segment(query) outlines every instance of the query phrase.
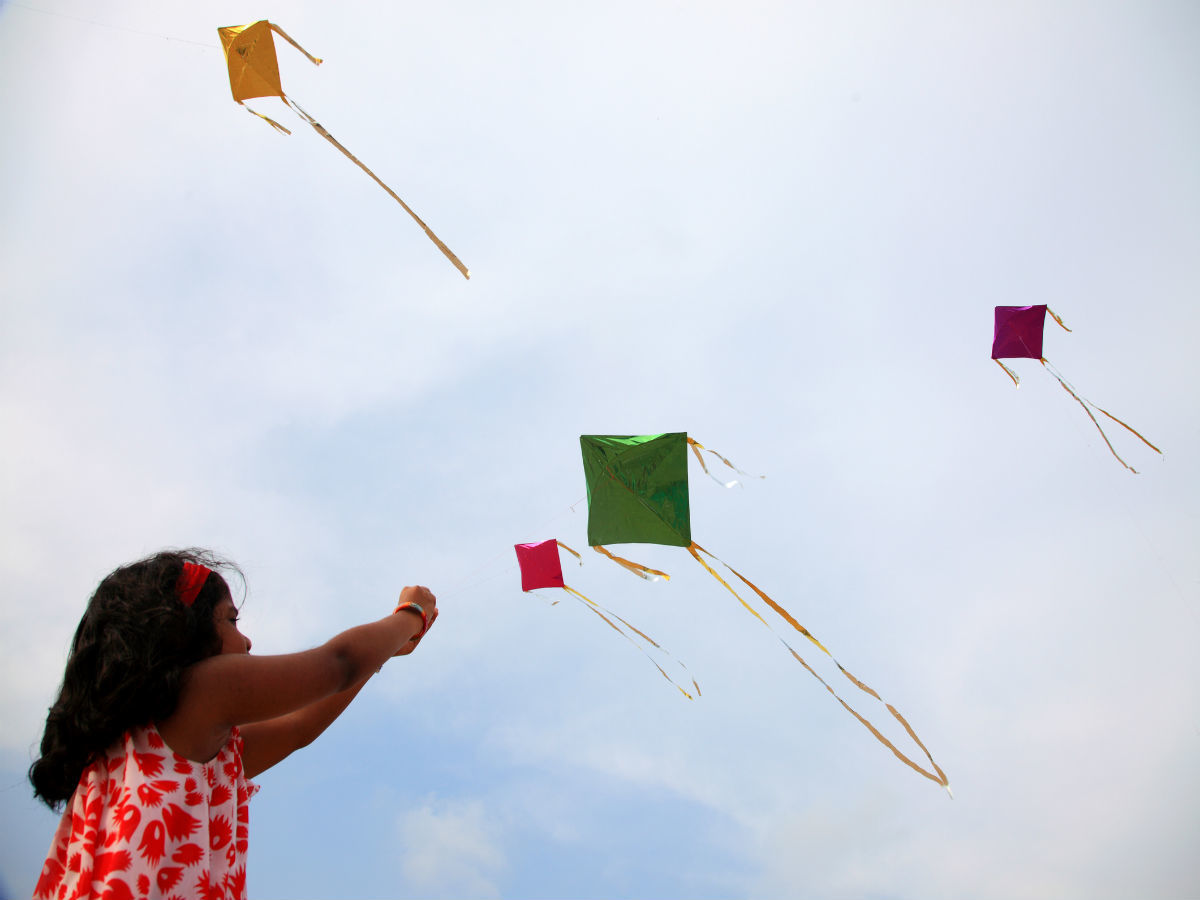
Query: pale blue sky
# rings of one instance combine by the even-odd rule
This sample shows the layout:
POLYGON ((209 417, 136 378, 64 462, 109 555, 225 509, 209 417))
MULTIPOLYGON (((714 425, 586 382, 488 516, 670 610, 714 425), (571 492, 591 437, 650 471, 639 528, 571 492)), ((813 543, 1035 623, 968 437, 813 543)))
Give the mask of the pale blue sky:
POLYGON ((391 663, 322 740, 264 776, 252 809, 249 886, 252 897, 455 897, 1188 898, 1200 894, 1196 607, 1200 576, 1196 335, 1200 260, 1200 13, 1192 2, 890 3, 491 3, 451 0, 431 6, 283 0, 276 6, 11 0, 0 7, 0 408, 5 434, 0 526, 0 884, 14 897, 29 896, 56 819, 32 801, 25 775, 87 594, 112 567, 164 546, 208 545, 240 563, 250 584, 243 620, 258 653, 298 650, 389 609, 403 584, 428 583, 441 597, 442 620, 416 656, 391 663), (682 431, 767 479, 725 492, 692 467, 693 536, 772 594, 910 720, 952 781, 956 800, 898 763, 681 549, 629 546, 624 554, 671 573, 670 583, 645 584, 588 551, 566 580, 659 639, 699 680, 705 695, 688 703, 638 653, 567 597, 521 594, 512 544, 555 537, 586 551, 580 434, 682 431), (473 271, 464 281, 395 203, 280 104, 251 104, 295 130, 284 138, 231 101, 215 28, 268 16, 325 63, 318 68, 281 43, 284 88, 407 201, 473 271), (1108 433, 1141 476, 1122 470, 1080 408, 1031 360, 1018 391, 988 358, 995 304, 1049 303, 1074 331, 1048 330, 1045 355, 1086 394, 1165 449, 1161 459, 1113 426, 1108 433))

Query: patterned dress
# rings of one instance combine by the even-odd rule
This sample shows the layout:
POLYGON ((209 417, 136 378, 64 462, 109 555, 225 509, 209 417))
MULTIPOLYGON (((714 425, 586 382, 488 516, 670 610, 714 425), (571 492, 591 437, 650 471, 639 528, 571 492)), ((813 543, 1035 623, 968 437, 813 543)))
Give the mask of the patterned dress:
POLYGON ((236 728, 218 755, 206 763, 193 762, 171 751, 153 725, 131 730, 83 771, 78 785, 65 810, 34 892, 34 900, 131 900, 138 897, 165 900, 242 900, 245 896, 245 863, 248 833, 248 800, 259 788, 245 777, 242 765, 242 740, 236 728))

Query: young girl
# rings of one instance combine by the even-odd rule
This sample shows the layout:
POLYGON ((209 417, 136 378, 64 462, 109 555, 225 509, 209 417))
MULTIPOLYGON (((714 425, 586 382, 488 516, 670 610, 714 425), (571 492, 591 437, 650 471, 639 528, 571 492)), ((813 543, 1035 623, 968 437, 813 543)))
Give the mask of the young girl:
POLYGON ((221 570, 233 568, 204 551, 163 552, 114 571, 99 584, 76 631, 59 696, 48 715, 39 758, 29 770, 36 795, 53 808, 67 804, 33 896, 47 900, 82 898, 243 898, 249 798, 259 788, 249 780, 315 739, 340 715, 366 682, 390 657, 411 653, 438 616, 435 596, 425 587, 405 587, 393 615, 343 632, 313 650, 278 656, 250 656, 251 641, 237 630, 238 613, 221 570))

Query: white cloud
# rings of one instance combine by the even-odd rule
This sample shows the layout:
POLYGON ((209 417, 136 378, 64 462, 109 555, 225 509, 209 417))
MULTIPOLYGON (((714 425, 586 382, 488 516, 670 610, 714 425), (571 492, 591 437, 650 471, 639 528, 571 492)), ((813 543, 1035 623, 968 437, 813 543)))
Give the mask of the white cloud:
POLYGON ((401 868, 406 884, 406 894, 425 897, 458 897, 491 898, 501 896, 499 880, 506 872, 508 866, 496 824, 481 802, 476 800, 446 800, 430 797, 418 808, 405 813, 398 825, 401 868))

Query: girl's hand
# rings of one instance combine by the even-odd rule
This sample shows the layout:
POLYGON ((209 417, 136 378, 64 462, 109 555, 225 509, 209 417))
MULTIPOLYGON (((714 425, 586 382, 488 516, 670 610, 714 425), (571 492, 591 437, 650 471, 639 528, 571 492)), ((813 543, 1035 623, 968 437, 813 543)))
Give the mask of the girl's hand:
MULTIPOLYGON (((418 605, 424 613, 426 622, 424 629, 418 632, 396 652, 396 656, 408 655, 414 651, 422 638, 433 625, 439 614, 436 597, 426 586, 407 586, 401 592, 396 612, 403 612, 405 605, 410 603, 418 605)), ((415 615, 416 611, 408 607, 408 611, 415 615)))

